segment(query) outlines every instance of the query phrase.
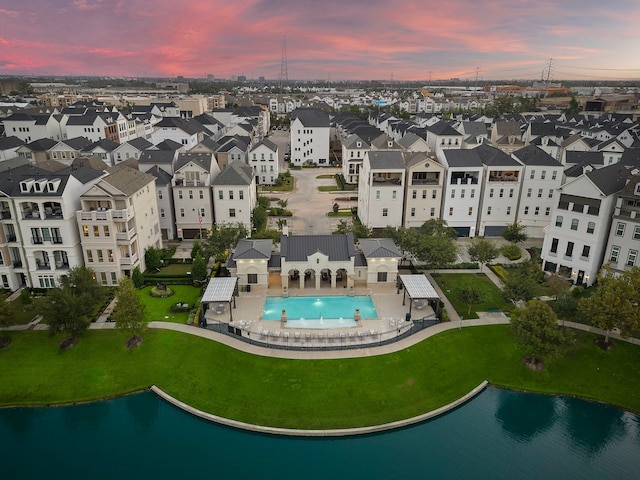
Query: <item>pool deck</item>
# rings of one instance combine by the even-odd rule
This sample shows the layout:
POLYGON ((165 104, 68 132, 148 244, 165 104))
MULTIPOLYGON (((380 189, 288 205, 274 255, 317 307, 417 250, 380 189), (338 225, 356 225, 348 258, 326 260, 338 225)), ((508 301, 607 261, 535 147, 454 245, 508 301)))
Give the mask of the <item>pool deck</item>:
MULTIPOLYGON (((251 292, 241 292, 236 299, 236 307, 229 313, 227 304, 224 312, 216 313, 215 309, 207 311, 206 318, 208 323, 228 323, 247 339, 282 348, 292 347, 303 348, 333 348, 374 346, 404 334, 412 328, 412 322, 406 322, 406 315, 409 311, 411 301, 407 296, 402 306, 404 290, 398 293, 394 284, 382 284, 365 287, 355 287, 354 295, 371 296, 379 318, 363 318, 357 322, 358 326, 320 329, 296 328, 286 327, 282 321, 261 319, 266 296, 279 296, 274 288, 268 289, 266 285, 252 286, 251 292)), ((322 289, 290 289, 289 296, 345 296, 345 291, 341 289, 320 288, 322 289)), ((435 318, 435 312, 428 304, 417 309, 415 304, 412 308, 412 318, 435 318)), ((345 312, 344 318, 352 318, 353 312, 345 312)))

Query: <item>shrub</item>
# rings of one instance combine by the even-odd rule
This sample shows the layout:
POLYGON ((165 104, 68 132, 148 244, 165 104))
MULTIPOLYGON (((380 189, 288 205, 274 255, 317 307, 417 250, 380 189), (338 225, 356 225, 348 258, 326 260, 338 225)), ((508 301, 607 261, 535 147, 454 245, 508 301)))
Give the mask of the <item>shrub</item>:
POLYGON ((504 282, 506 282, 509 276, 509 274, 505 269, 505 268, 499 265, 493 265, 489 267, 492 269, 491 270, 504 282))
POLYGON ((502 255, 512 261, 522 258, 522 253, 520 247, 516 244, 511 243, 502 247, 501 250, 502 255))

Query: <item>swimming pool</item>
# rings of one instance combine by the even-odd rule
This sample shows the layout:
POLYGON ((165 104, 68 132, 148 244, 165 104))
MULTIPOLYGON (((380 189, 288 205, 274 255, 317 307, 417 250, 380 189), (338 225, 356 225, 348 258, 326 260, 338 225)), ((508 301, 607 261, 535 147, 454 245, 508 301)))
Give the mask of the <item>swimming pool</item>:
POLYGON ((302 296, 300 297, 267 297, 264 306, 263 320, 281 320, 282 310, 286 310, 288 321, 286 326, 301 328, 332 328, 344 326, 355 326, 356 324, 353 320, 356 309, 360 309, 361 318, 378 318, 377 312, 370 296, 302 296), (301 320, 305 324, 294 325, 293 320, 301 320), (312 320, 318 322, 311 324, 312 320))

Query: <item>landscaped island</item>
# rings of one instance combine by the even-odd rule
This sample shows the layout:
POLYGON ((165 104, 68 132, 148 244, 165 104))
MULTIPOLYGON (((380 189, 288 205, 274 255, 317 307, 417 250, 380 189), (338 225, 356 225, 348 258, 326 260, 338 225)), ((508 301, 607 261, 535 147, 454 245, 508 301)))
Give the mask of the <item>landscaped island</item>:
POLYGON ((496 386, 540 392, 573 395, 609 403, 640 413, 640 347, 622 342, 609 352, 595 347, 592 335, 576 331, 577 348, 550 363, 544 372, 531 372, 519 361, 523 353, 513 340, 508 326, 500 325, 447 331, 400 352, 365 358, 330 360, 286 360, 247 354, 208 340, 176 332, 152 329, 146 332, 144 344, 130 351, 123 347, 125 332, 89 330, 74 349, 60 351, 45 331, 15 332, 10 348, 0 350, 0 405, 45 405, 96 400, 145 389, 154 384, 169 394, 196 408, 219 416, 255 424, 289 428, 342 428, 374 425, 416 416, 442 406, 463 395, 485 380, 496 386))

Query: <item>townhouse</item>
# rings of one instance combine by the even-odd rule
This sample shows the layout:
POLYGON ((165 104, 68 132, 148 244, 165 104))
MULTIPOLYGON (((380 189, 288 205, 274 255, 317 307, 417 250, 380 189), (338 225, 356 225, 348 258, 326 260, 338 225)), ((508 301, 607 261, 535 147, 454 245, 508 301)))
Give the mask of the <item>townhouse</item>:
POLYGON ((252 213, 257 205, 256 177, 251 166, 238 162, 234 162, 226 167, 212 182, 215 221, 217 225, 240 223, 251 233, 252 224, 252 213))
POLYGON ((329 117, 322 110, 315 108, 298 108, 291 113, 291 126, 290 130, 291 140, 291 163, 297 166, 305 164, 315 164, 321 166, 329 166, 330 136, 330 126, 329 117))
POLYGON ((434 157, 422 152, 415 153, 404 153, 406 169, 406 190, 404 195, 405 201, 402 225, 408 228, 419 228, 427 221, 433 218, 440 218, 442 205, 442 198, 446 173, 444 166, 434 157))
POLYGON ((278 146, 266 138, 256 145, 249 151, 248 158, 248 165, 252 168, 257 184, 270 185, 274 185, 279 175, 279 158, 278 146))
POLYGON ((346 182, 352 184, 357 184, 360 170, 366 152, 371 149, 371 145, 356 134, 351 134, 342 143, 342 172, 346 182))
POLYGON ((95 272, 97 282, 103 285, 117 285, 122 276, 130 276, 134 269, 146 270, 145 252, 149 247, 162 248, 162 243, 156 196, 154 176, 126 166, 117 167, 83 192, 80 196, 80 207, 76 213, 77 227, 80 236, 84 258, 84 264, 95 272))

